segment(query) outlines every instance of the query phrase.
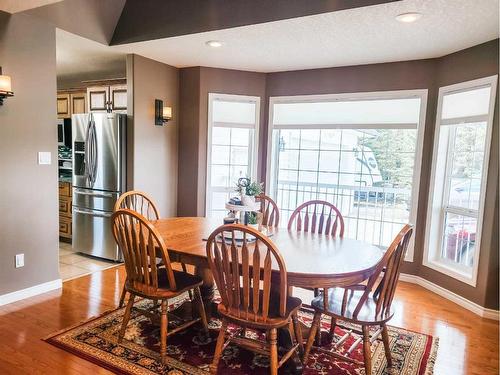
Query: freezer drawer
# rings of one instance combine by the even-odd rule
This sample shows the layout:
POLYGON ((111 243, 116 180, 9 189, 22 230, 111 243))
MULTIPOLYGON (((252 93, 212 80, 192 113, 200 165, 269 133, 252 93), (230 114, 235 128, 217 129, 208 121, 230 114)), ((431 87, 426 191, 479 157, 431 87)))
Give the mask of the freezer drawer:
POLYGON ((92 210, 73 206, 73 216, 72 225, 73 233, 72 244, 74 250, 80 252, 94 256, 112 260, 118 261, 122 258, 111 231, 111 218, 112 212, 92 210))
POLYGON ((90 210, 109 211, 113 211, 115 203, 117 200, 120 194, 116 192, 110 192, 74 187, 73 190, 73 205, 77 207, 84 208, 90 210))

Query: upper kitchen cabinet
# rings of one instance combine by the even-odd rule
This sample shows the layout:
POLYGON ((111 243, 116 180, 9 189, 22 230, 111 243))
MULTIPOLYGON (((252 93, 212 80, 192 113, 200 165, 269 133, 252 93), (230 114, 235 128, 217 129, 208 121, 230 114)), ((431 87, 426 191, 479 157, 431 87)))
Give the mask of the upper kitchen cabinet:
POLYGON ((89 87, 87 88, 88 98, 88 112, 111 112, 126 113, 127 107, 127 89, 126 85, 113 85, 109 86, 101 86, 89 87))
POLYGON ((68 93, 58 93, 57 98, 57 114, 58 118, 70 118, 71 116, 70 99, 70 94, 68 93))
POLYGON ((78 93, 74 93, 70 94, 71 104, 71 110, 72 114, 76 114, 87 113, 87 97, 86 92, 76 92, 78 93))
POLYGON ((70 118, 72 114, 86 113, 86 102, 87 100, 85 91, 77 92, 67 92, 59 91, 57 97, 57 115, 59 119, 70 118))

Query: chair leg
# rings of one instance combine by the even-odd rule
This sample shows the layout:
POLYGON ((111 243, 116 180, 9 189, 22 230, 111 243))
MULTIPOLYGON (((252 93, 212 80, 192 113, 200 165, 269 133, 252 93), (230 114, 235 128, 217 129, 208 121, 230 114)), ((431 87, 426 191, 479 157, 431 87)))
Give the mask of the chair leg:
MULTIPOLYGON (((185 263, 181 263, 181 267, 183 272, 188 274, 186 265, 185 263)), ((193 294, 191 290, 188 291, 189 297, 189 298, 192 302, 193 300, 193 294)))
POLYGON ((213 375, 217 374, 218 365, 221 357, 224 344, 227 326, 227 322, 223 319, 222 320, 222 324, 219 333, 214 354, 213 360, 210 366, 210 373, 213 375))
POLYGON ((122 308, 124 305, 126 295, 127 291, 126 290, 125 285, 124 283, 122 290, 120 298, 119 307, 120 308, 122 308))
POLYGON ((269 331, 269 339, 268 337, 270 348, 270 374, 273 375, 277 375, 278 373, 278 358, 277 337, 277 330, 278 329, 274 328, 269 331))
POLYGON ((299 347, 300 355, 303 356, 304 354, 304 350, 302 332, 301 325, 298 319, 297 313, 296 313, 292 315, 293 327, 294 332, 296 340, 299 345, 299 347))
POLYGON ((127 305, 123 318, 122 325, 119 332, 118 339, 118 343, 121 343, 126 330, 127 325, 130 319, 131 311, 134 303, 135 297, 135 295, 131 294, 129 299, 127 305))
POLYGON ((308 357, 314 341, 316 335, 316 331, 318 330, 320 322, 321 317, 321 313, 319 312, 315 312, 312 323, 305 349, 304 357, 303 361, 305 366, 307 362, 308 357))
POLYGON ((333 317, 331 317, 330 333, 332 341, 333 341, 334 337, 334 334, 336 326, 336 319, 333 317))
POLYGON ((160 328, 161 342, 160 353, 161 363, 164 364, 165 362, 167 350, 167 338, 168 316, 167 312, 168 308, 167 304, 167 300, 162 300, 161 303, 161 319, 160 328))
POLYGON ((203 330, 208 333, 208 324, 205 309, 201 295, 201 293, 199 287, 195 287, 197 288, 194 288, 195 299, 198 309, 201 320, 203 326, 203 330))
POLYGON ((385 323, 382 327, 382 336, 384 347, 385 354, 387 361, 388 367, 392 367, 392 360, 390 348, 388 331, 386 326, 385 323))
POLYGON ((371 365, 371 347, 369 331, 369 326, 362 326, 363 336, 363 351, 364 355, 365 373, 367 375, 371 375, 372 366, 371 365))
MULTIPOLYGON (((316 332, 315 339, 316 346, 319 347, 321 346, 321 319, 319 319, 318 324, 318 328, 316 332)), ((320 316, 321 318, 321 315, 320 316)))

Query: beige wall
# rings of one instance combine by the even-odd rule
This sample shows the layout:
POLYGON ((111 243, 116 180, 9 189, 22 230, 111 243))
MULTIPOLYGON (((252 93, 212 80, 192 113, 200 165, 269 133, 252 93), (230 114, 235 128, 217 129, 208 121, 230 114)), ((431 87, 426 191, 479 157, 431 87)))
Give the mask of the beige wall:
POLYGON ((56 97, 55 28, 23 14, 8 15, 0 11, 0 63, 4 73, 11 76, 15 96, 5 100, 4 105, 0 107, 0 213, 0 295, 57 279, 59 278, 58 265, 58 195, 56 97), (52 153, 52 165, 37 165, 37 151, 48 151, 52 153), (25 268, 14 269, 14 256, 18 253, 25 253, 25 268))
POLYGON ((179 84, 179 69, 138 55, 128 55, 127 60, 127 77, 129 96, 129 142, 129 146, 133 146, 128 151, 128 160, 129 188, 145 191, 152 197, 157 204, 162 217, 176 216, 177 211, 178 139, 177 135, 179 112, 178 106, 179 84), (155 126, 154 119, 154 99, 163 99, 164 104, 172 107, 173 119, 163 126, 155 126))
POLYGON ((122 11, 126 0, 65 0, 60 2, 40 7, 25 11, 26 14, 35 16, 59 28, 95 41, 108 45, 112 39, 115 28, 122 11))

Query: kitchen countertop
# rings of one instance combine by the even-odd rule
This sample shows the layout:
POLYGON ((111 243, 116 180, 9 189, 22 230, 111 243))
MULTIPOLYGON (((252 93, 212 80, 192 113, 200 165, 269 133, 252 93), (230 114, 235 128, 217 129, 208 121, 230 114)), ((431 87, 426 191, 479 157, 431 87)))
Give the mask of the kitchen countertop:
POLYGON ((63 182, 72 183, 72 177, 70 176, 59 176, 59 182, 63 182))

